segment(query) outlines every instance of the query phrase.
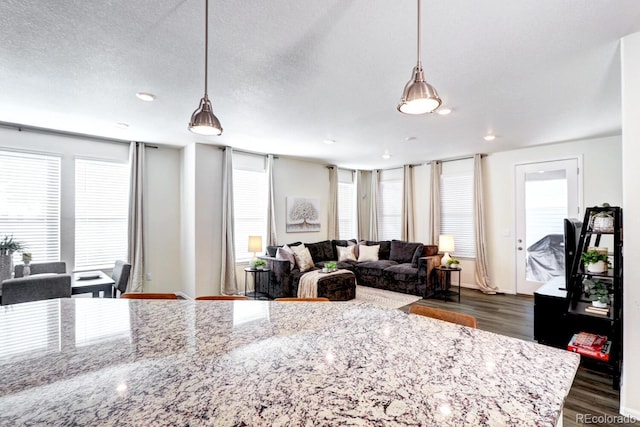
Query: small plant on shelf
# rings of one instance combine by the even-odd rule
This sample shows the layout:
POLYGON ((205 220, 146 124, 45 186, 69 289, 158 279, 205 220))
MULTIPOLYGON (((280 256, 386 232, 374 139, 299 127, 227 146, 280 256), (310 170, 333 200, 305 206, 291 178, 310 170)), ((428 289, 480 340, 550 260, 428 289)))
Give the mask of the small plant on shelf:
POLYGON ((258 259, 253 262, 253 268, 258 269, 263 269, 267 266, 267 262, 264 260, 258 259))
POLYGON ((447 266, 450 268, 456 269, 460 268, 460 261, 455 258, 449 258, 451 259, 447 260, 447 266))
POLYGON ((331 272, 337 270, 337 262, 335 261, 329 261, 325 263, 323 269, 324 272, 331 272))
POLYGON ((606 283, 603 282, 598 279, 585 279, 583 282, 585 292, 594 306, 605 307, 610 303, 610 296, 609 289, 606 283))
POLYGON ((601 253, 596 250, 589 250, 581 254, 581 259, 585 266, 588 272, 601 273, 605 271, 606 269, 608 259, 606 254, 601 253))

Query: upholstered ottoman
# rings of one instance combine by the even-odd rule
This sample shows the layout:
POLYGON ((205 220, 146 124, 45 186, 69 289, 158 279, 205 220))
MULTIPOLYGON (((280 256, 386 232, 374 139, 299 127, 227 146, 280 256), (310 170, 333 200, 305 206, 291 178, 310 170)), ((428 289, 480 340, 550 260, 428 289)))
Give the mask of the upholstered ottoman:
POLYGON ((354 299, 356 295, 356 281, 354 273, 347 270, 331 274, 321 277, 318 281, 317 293, 319 297, 325 297, 333 301, 346 301, 354 299))

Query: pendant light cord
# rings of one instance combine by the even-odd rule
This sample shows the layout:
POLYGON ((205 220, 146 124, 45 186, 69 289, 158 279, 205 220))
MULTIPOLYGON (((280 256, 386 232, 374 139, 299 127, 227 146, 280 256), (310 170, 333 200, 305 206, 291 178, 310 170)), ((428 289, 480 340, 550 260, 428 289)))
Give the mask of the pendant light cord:
POLYGON ((417 48, 417 52, 418 64, 421 68, 421 0, 417 0, 418 6, 417 20, 418 25, 418 29, 417 33, 418 35, 417 48))
POLYGON ((205 0, 205 99, 208 99, 208 31, 209 1, 205 0))

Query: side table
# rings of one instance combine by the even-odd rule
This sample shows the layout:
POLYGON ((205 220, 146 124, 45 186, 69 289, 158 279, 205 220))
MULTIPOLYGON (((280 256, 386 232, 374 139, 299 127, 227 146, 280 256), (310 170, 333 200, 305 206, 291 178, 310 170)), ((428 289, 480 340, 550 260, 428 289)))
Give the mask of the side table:
POLYGON ((449 296, 458 296, 458 303, 460 303, 461 293, 461 268, 451 268, 442 266, 438 266, 433 268, 436 272, 438 287, 438 293, 442 295, 445 302, 447 301, 449 296), (458 288, 457 292, 451 290, 451 274, 456 272, 458 273, 458 288))
POLYGON ((245 295, 247 295, 247 285, 249 276, 253 277, 254 289, 254 299, 257 299, 258 289, 258 285, 262 283, 266 274, 267 291, 266 295, 269 300, 270 284, 270 268, 258 269, 251 267, 244 268, 245 276, 245 295))

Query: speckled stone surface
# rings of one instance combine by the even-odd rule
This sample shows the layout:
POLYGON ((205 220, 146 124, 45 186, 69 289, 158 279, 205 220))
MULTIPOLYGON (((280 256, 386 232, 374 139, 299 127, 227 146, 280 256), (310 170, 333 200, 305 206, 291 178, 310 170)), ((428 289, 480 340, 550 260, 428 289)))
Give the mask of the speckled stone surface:
POLYGON ((0 425, 75 425, 108 426, 150 425, 275 426, 395 426, 449 426, 474 425, 555 426, 580 360, 576 354, 495 334, 356 302, 312 303, 282 303, 262 301, 171 301, 100 299, 62 299, 0 307, 0 425))

